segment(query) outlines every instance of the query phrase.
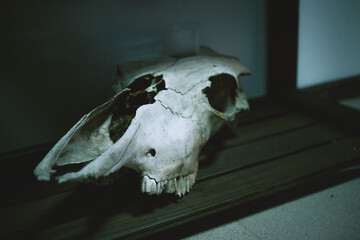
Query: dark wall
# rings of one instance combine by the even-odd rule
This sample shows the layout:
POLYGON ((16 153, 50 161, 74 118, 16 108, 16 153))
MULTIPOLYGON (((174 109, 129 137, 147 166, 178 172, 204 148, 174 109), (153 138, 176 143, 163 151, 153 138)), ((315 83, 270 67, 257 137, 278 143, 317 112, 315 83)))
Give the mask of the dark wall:
POLYGON ((1 1, 0 6, 0 24, 1 29, 0 48, 1 55, 0 76, 0 107, 1 111, 0 126, 0 152, 47 142, 59 139, 80 117, 107 100, 112 94, 112 86, 116 72, 115 67, 120 62, 154 57, 160 55, 163 50, 159 27, 181 21, 195 21, 201 24, 200 42, 222 53, 237 56, 245 62, 253 72, 253 76, 241 80, 245 90, 250 97, 262 96, 265 92, 265 47, 266 43, 265 28, 265 0, 249 1, 244 0, 212 1, 201 0, 195 1, 130 0, 114 1, 36 1, 1 1))

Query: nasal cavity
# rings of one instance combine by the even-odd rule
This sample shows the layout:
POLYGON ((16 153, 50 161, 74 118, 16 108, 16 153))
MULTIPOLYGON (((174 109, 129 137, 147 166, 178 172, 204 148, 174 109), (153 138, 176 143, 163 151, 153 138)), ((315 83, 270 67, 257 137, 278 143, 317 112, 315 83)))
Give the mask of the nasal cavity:
POLYGON ((151 148, 152 149, 149 149, 146 155, 149 156, 150 156, 154 157, 156 154, 156 153, 155 149, 151 148))

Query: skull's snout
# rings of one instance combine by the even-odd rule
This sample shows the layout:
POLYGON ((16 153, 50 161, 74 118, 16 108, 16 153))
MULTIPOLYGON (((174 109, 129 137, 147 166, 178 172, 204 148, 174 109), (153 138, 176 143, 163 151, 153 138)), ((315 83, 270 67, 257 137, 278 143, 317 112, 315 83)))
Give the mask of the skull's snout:
MULTIPOLYGON (((197 173, 197 157, 188 156, 186 159, 183 157, 174 155, 170 156, 162 151, 156 151, 155 148, 150 148, 145 154, 145 156, 138 161, 133 163, 134 165, 128 167, 138 170, 142 176, 141 191, 151 195, 155 194, 159 195, 163 192, 168 193, 174 193, 180 196, 185 195, 185 193, 190 191, 196 179, 197 173)), ((167 150, 171 152, 171 149, 167 150)))
MULTIPOLYGON (((190 191, 196 179, 198 166, 197 163, 197 157, 189 156, 185 158, 181 156, 171 155, 167 154, 162 151, 156 151, 155 148, 150 148, 147 152, 143 161, 138 165, 134 166, 134 169, 141 169, 142 180, 141 183, 141 191, 151 195, 156 194, 158 195, 164 192, 167 193, 174 193, 180 196, 185 195, 185 193, 190 191)), ((167 150, 171 152, 171 149, 167 150)))
POLYGON ((201 141, 192 121, 172 114, 163 113, 159 116, 154 115, 154 108, 164 109, 164 111, 170 112, 159 105, 155 103, 141 108, 138 112, 135 121, 140 120, 144 123, 136 136, 134 143, 136 143, 136 149, 131 147, 127 150, 132 152, 130 155, 134 157, 125 162, 126 167, 136 170, 142 177, 141 190, 146 193, 151 194, 159 194, 163 192, 170 193, 175 193, 181 196, 190 190, 195 182, 198 168, 198 155, 200 148, 201 141))

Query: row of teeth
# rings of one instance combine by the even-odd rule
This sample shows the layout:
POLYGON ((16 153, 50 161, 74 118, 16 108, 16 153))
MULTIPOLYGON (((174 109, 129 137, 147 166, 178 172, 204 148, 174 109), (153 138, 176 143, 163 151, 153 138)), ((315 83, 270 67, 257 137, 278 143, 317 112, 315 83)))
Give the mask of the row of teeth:
POLYGON ((162 180, 158 182, 154 179, 150 178, 149 176, 145 175, 142 180, 141 187, 142 192, 147 193, 150 195, 156 194, 158 195, 162 193, 163 192, 170 193, 174 193, 178 195, 180 197, 191 190, 192 187, 195 182, 197 173, 192 173, 186 176, 179 176, 175 178, 173 178, 169 180, 162 180))

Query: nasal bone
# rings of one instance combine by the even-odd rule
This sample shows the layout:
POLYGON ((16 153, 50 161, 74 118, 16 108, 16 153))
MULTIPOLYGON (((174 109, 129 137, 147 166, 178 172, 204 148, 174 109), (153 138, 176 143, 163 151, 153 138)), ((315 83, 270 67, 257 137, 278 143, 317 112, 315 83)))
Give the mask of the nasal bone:
POLYGON ((111 158, 114 159, 119 159, 115 165, 113 166, 104 174, 105 176, 117 171, 118 170, 122 167, 131 159, 132 155, 132 150, 135 149, 134 143, 135 143, 136 136, 139 131, 141 125, 137 125, 133 133, 131 138, 126 142, 120 142, 122 140, 118 140, 120 141, 119 145, 115 144, 111 149, 109 153, 111 158), (120 154, 120 159, 119 157, 120 154))

